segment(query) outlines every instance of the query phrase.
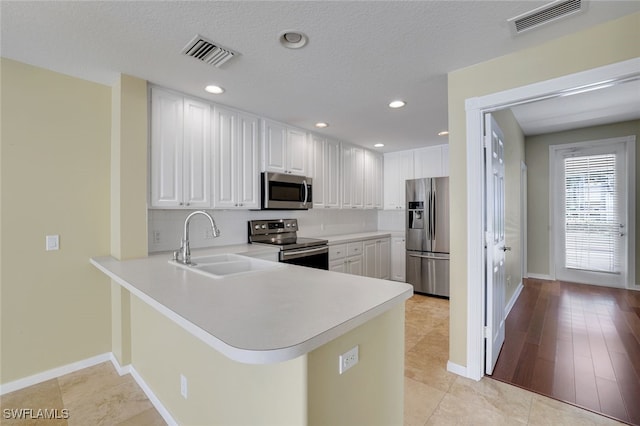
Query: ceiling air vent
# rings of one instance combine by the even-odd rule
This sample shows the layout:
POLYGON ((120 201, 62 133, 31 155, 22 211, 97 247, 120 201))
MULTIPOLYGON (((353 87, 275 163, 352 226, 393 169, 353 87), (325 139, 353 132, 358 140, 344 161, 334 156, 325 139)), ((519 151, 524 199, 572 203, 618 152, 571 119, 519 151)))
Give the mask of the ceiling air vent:
POLYGON ((182 53, 216 67, 219 67, 239 53, 233 51, 207 39, 197 34, 192 40, 182 51, 182 53))
POLYGON ((513 34, 519 34, 526 31, 571 15, 584 11, 585 7, 585 1, 581 0, 558 0, 515 17, 508 20, 513 34))

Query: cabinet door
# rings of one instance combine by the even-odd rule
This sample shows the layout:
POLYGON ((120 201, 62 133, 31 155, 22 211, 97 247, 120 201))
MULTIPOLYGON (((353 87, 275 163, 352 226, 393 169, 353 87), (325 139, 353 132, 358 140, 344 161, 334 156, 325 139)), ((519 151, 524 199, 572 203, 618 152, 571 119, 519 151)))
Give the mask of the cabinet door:
POLYGON ((263 120, 263 169, 266 171, 285 173, 286 142, 287 134, 286 127, 278 123, 267 120, 263 120))
POLYGON ((332 271, 346 273, 346 268, 347 262, 343 259, 333 261, 329 262, 329 270, 332 271))
POLYGON ((363 247, 364 270, 363 275, 369 277, 376 278, 377 274, 376 270, 377 268, 376 264, 378 259, 377 248, 377 240, 365 240, 363 247))
POLYGON ((238 114, 238 132, 237 173, 237 200, 240 208, 247 209, 256 209, 260 207, 259 166, 259 120, 257 117, 244 114, 238 114))
POLYGON ((353 203, 352 198, 352 185, 353 175, 352 171, 353 167, 353 154, 351 148, 348 146, 343 146, 341 152, 342 150, 342 186, 341 191, 342 197, 342 208, 351 208, 353 203))
POLYGON ((443 145, 442 148, 442 176, 449 176, 449 146, 447 145, 443 145))
POLYGON ((184 152, 183 156, 184 196, 184 205, 191 208, 206 208, 211 207, 211 134, 210 128, 211 118, 211 109, 209 105, 201 102, 185 98, 184 105, 184 152))
POLYGON ((238 174, 237 167, 237 136, 236 132, 237 126, 237 116, 235 112, 221 108, 216 106, 214 113, 214 142, 215 149, 214 153, 215 175, 214 204, 214 208, 231 208, 236 207, 238 203, 236 195, 237 179, 238 174))
POLYGON ((406 264, 405 241, 405 237, 392 237, 391 258, 391 279, 396 281, 405 282, 406 264))
POLYGON ((414 178, 438 177, 443 175, 442 166, 442 151, 441 146, 435 146, 424 148, 414 150, 414 178))
POLYGON ((390 279, 390 244, 391 246, 390 238, 385 238, 377 241, 377 278, 386 279, 390 279))
POLYGON ((347 259, 347 273, 362 276, 363 274, 363 255, 353 256, 347 259))
POLYGON ((287 129, 286 150, 286 157, 285 170, 290 173, 297 175, 306 176, 307 172, 306 162, 307 152, 307 143, 306 132, 294 129, 287 129))
POLYGON ((364 152, 364 208, 368 208, 373 209, 382 207, 382 172, 383 163, 382 156, 370 151, 366 150, 364 152))
POLYGON ((183 110, 183 100, 182 96, 154 88, 151 92, 151 162, 150 166, 151 172, 151 207, 177 207, 183 203, 183 143, 184 139, 183 110))
POLYGON ((325 153, 326 143, 324 139, 316 135, 311 135, 310 142, 310 155, 311 165, 310 170, 313 181, 313 202, 314 208, 324 208, 325 204, 325 153))
POLYGON ((414 178, 414 166, 413 151, 402 151, 398 152, 385 154, 384 161, 384 209, 405 209, 405 180, 414 178))
POLYGON ((352 159, 353 163, 352 176, 352 208, 363 208, 364 206, 364 149, 357 147, 352 147, 353 155, 352 159))
POLYGON ((324 179, 325 177, 324 186, 325 191, 324 198, 324 203, 325 207, 334 208, 340 208, 340 197, 341 169, 340 165, 341 155, 341 147, 340 142, 326 139, 324 152, 325 156, 324 161, 324 179))

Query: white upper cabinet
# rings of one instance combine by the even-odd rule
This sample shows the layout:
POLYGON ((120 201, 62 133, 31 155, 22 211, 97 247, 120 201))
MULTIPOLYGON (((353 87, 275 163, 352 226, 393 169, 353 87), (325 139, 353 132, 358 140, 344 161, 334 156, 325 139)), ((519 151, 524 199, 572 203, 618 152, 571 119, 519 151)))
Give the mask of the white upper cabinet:
POLYGON ((211 208, 211 134, 210 130, 211 110, 209 105, 163 89, 153 88, 151 92, 151 207, 180 208, 211 208))
POLYGON ((442 145, 442 176, 449 176, 449 145, 442 145))
POLYGON ((413 151, 409 150, 384 154, 384 209, 405 209, 405 181, 408 179, 413 179, 414 173, 414 160, 413 151))
POLYGON ((448 153, 449 149, 448 145, 438 145, 414 150, 414 178, 436 177, 447 176, 449 175, 449 168, 448 153))
POLYGON ((340 143, 315 134, 310 134, 310 144, 309 148, 310 154, 309 163, 311 166, 310 174, 313 179, 313 198, 314 208, 340 208, 340 143))
POLYGON ((366 150, 364 152, 364 208, 373 209, 381 209, 383 206, 383 158, 381 154, 366 150))
POLYGON ((307 174, 307 147, 306 132, 269 120, 263 120, 263 167, 264 171, 301 175, 304 176, 307 174))
POLYGON ((259 208, 259 167, 258 162, 259 118, 228 109, 216 106, 214 110, 214 185, 213 208, 229 208, 252 209, 259 208))
POLYGON ((342 208, 364 208, 364 148, 343 144, 342 149, 342 208))
POLYGON ((440 146, 434 146, 414 150, 414 178, 421 178, 438 177, 443 176, 442 159, 442 150, 440 146))

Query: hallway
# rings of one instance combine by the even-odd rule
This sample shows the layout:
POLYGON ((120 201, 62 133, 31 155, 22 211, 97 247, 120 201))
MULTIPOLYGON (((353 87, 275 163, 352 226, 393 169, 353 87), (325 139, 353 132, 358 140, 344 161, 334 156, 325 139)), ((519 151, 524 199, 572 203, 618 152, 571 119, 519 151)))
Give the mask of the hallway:
POLYGON ((603 287, 544 280, 526 279, 523 291, 506 320, 506 338, 492 377, 496 379, 636 425, 640 425, 640 321, 640 292, 603 287))

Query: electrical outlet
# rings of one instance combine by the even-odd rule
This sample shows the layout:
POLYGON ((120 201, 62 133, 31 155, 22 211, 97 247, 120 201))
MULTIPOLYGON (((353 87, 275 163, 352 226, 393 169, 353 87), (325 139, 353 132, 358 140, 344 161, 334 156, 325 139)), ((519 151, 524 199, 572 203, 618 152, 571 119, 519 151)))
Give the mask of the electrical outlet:
POLYGON ((184 399, 187 399, 188 397, 188 384, 187 379, 182 373, 180 376, 180 384, 181 394, 184 399))
POLYGON ((46 238, 46 251, 59 250, 60 246, 59 245, 59 235, 47 235, 46 238))
POLYGON ((153 243, 156 244, 160 243, 161 238, 161 234, 160 231, 156 230, 154 230, 153 233, 153 243))
POLYGON ((359 347, 358 345, 350 350, 339 356, 339 374, 342 374, 349 369, 358 363, 359 359, 359 347))

